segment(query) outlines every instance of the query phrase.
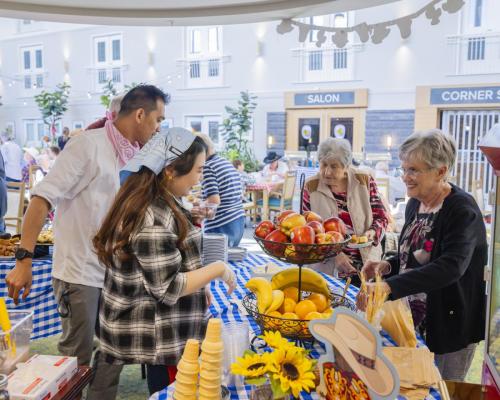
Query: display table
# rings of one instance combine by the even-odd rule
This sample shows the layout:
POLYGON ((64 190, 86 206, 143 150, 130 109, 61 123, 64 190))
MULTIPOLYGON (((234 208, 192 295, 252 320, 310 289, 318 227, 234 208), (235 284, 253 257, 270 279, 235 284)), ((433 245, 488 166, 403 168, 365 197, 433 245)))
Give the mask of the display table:
POLYGON ((34 309, 33 324, 33 330, 31 340, 52 336, 61 332, 61 324, 59 315, 57 311, 57 305, 54 297, 52 285, 52 256, 33 260, 32 270, 33 274, 32 288, 29 297, 25 300, 21 300, 18 306, 15 306, 12 299, 8 298, 8 290, 5 283, 5 277, 15 265, 15 258, 4 259, 0 259, 0 297, 7 298, 7 307, 10 309, 21 310, 34 309))
MULTIPOLYGON (((231 264, 237 276, 237 287, 230 298, 227 294, 224 283, 220 281, 213 281, 211 285, 211 292, 213 296, 213 301, 210 307, 210 312, 213 317, 221 318, 224 323, 248 321, 252 335, 258 335, 261 333, 259 327, 252 318, 247 315, 240 302, 248 292, 244 285, 250 279, 252 267, 271 261, 279 265, 284 266, 288 264, 264 256, 249 254, 247 258, 241 262, 231 264)), ((244 400, 249 399, 250 391, 250 386, 243 388, 228 387, 231 391, 231 399, 235 399, 244 400)), ((154 394, 149 400, 161 400, 172 399, 173 387, 169 388, 154 394)), ((334 292, 342 293, 344 286, 344 282, 333 278, 327 275, 326 277, 334 292)), ((310 356, 317 359, 325 353, 324 347, 315 341, 311 349, 310 356)), ((351 285, 346 296, 354 302, 358 290, 351 285)), ((390 337, 382 332, 382 341, 384 346, 394 346, 394 343, 390 337)), ((427 399, 441 399, 438 391, 432 389, 427 399)), ((316 393, 305 394, 300 398, 307 399, 318 399, 316 393)), ((424 345, 422 339, 418 338, 420 347, 424 345)))

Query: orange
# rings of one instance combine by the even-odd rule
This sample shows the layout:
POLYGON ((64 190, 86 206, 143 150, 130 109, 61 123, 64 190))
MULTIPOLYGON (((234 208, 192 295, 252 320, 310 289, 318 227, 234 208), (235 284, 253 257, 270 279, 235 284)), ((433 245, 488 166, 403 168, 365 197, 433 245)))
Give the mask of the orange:
POLYGON ((282 305, 279 310, 279 312, 283 313, 290 312, 294 312, 296 306, 296 302, 293 299, 289 298, 285 298, 282 305))
POLYGON ((294 300, 296 303, 298 300, 298 288, 294 287, 289 287, 283 290, 285 297, 286 298, 290 298, 294 300))
POLYGON ((300 318, 294 313, 292 312, 287 312, 282 315, 282 318, 287 319, 292 319, 296 320, 300 318))
POLYGON ((323 319, 323 315, 320 313, 316 311, 311 311, 313 312, 308 313, 305 318, 307 320, 319 319, 323 319))
POLYGON ((295 313, 298 315, 301 320, 305 319, 306 315, 310 313, 310 312, 317 311, 315 303, 310 300, 305 299, 307 300, 303 300, 296 305, 295 309, 295 313))
POLYGON ((316 306, 318 312, 322 312, 327 308, 329 304, 326 296, 322 294, 312 293, 307 299, 313 302, 316 306))
POLYGON ((281 318, 282 316, 282 315, 279 311, 275 310, 277 311, 273 311, 267 314, 268 316, 272 317, 276 317, 281 318))
POLYGON ((333 314, 333 310, 331 307, 327 309, 328 310, 323 311, 322 316, 323 314, 323 318, 328 319, 326 318, 331 318, 329 317, 333 314))

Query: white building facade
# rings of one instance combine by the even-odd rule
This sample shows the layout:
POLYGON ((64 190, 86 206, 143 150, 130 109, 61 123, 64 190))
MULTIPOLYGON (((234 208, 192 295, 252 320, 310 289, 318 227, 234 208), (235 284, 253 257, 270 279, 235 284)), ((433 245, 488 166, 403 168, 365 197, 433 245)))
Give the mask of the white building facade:
MULTIPOLYGON (((167 123, 209 133, 222 146, 222 139, 217 136, 218 125, 225 116, 224 106, 236 106, 240 91, 247 90, 257 97, 252 136, 256 154, 260 160, 270 148, 279 152, 304 149, 299 135, 304 126, 311 130, 315 142, 339 132, 351 140, 355 151, 377 152, 390 150, 395 158, 398 143, 416 128, 443 127, 465 144, 474 133, 468 152, 487 127, 500 118, 500 98, 489 101, 489 93, 500 93, 500 2, 496 0, 468 0, 460 12, 454 14, 442 13, 439 24, 432 26, 424 15, 412 22, 412 36, 404 40, 395 26, 381 44, 361 43, 354 33, 345 49, 336 49, 329 38, 320 49, 315 44, 316 38, 312 32, 304 43, 299 43, 297 30, 281 36, 276 31, 277 22, 207 27, 131 27, 78 25, 3 19, 0 24, 0 131, 11 128, 20 144, 36 145, 48 130, 33 99, 42 89, 53 90, 57 84, 66 81, 71 85, 69 109, 57 129, 84 127, 105 114, 100 102, 104 82, 112 80, 118 89, 134 82, 154 83, 171 94, 172 101, 166 110, 167 123), (352 101, 344 104, 324 100, 351 95, 352 101)), ((340 27, 386 21, 412 13, 429 2, 420 0, 399 2, 366 10, 311 18, 314 24, 340 27)))

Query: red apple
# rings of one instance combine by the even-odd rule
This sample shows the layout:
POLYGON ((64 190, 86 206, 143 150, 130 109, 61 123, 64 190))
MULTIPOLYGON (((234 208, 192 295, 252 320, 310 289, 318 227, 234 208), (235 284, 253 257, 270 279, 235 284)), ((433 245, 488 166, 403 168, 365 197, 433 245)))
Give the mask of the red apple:
POLYGON ((325 233, 328 235, 328 233, 331 237, 332 242, 335 243, 343 242, 345 239, 343 235, 339 232, 335 231, 330 231, 325 233))
POLYGON ((276 229, 272 221, 266 220, 258 224, 255 230, 255 235, 263 239, 265 239, 267 235, 276 229))
POLYGON ((346 228, 344 223, 340 218, 336 217, 332 217, 325 220, 323 224, 326 232, 333 231, 341 233, 344 236, 346 232, 346 228))
POLYGON ((275 217, 275 224, 278 229, 281 223, 287 216, 292 214, 296 214, 296 212, 292 210, 287 210, 283 211, 275 217))
POLYGON ((266 236, 265 240, 267 241, 264 246, 270 253, 278 257, 283 256, 288 241, 288 237, 283 233, 279 230, 274 230, 266 236), (268 243, 272 241, 274 243, 268 243))
POLYGON ((306 219, 307 222, 315 221, 322 222, 322 220, 321 216, 316 213, 312 211, 307 211, 303 214, 306 219))
POLYGON ((317 221, 311 221, 306 224, 306 226, 310 226, 314 230, 315 234, 324 233, 325 231, 325 230, 321 222, 317 221))
POLYGON ((306 221, 303 215, 297 214, 298 213, 294 213, 287 216, 281 221, 280 228, 282 232, 289 236, 292 230, 297 227, 302 227, 306 225, 306 221))
POLYGON ((315 233, 312 227, 308 226, 303 226, 299 227, 293 228, 290 235, 292 243, 295 244, 314 244, 315 240, 315 233))

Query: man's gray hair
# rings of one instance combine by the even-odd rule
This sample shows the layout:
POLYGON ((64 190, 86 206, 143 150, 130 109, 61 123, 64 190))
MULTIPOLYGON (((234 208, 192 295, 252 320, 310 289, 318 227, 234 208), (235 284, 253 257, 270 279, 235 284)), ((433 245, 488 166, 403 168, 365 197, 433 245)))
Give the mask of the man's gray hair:
POLYGON ((196 136, 200 137, 205 143, 207 147, 207 157, 208 157, 216 153, 215 146, 213 142, 209 136, 207 134, 199 132, 195 132, 196 136))
POLYGON ((340 162, 343 167, 349 167, 352 163, 352 150, 350 142, 346 139, 329 137, 321 142, 318 149, 318 161, 322 162, 321 161, 329 159, 334 159, 340 162))
POLYGON ((445 133, 438 129, 432 129, 424 131, 418 131, 409 136, 401 145, 399 151, 399 157, 402 161, 411 159, 422 161, 431 168, 439 168, 446 165, 448 173, 445 178, 447 178, 453 169, 455 163, 457 150, 455 141, 452 136, 445 133))

